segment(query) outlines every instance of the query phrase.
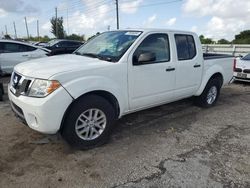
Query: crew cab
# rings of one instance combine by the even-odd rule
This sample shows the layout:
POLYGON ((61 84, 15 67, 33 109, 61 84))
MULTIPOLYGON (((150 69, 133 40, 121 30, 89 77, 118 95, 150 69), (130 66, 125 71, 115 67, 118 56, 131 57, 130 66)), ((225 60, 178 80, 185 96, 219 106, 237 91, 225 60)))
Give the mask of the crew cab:
POLYGON ((201 44, 197 35, 192 32, 155 29, 139 29, 135 30, 123 30, 104 32, 87 42, 72 54, 44 58, 30 61, 17 65, 14 70, 8 89, 8 93, 13 111, 31 128, 37 131, 48 134, 61 133, 64 139, 71 145, 85 149, 100 145, 107 141, 111 133, 115 121, 125 115, 130 113, 194 96, 196 104, 202 107, 211 107, 215 104, 219 96, 221 87, 230 82, 233 76, 233 66, 234 58, 226 55, 203 54, 201 44))

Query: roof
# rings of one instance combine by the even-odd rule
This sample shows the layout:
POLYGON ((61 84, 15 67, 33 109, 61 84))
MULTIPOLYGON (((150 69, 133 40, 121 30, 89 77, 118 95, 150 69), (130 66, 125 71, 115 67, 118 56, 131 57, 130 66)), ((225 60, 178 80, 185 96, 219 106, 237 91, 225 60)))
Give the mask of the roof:
MULTIPOLYGON (((158 28, 130 28, 126 29, 122 29, 118 31, 135 31, 150 32, 169 32, 180 33, 184 33, 195 34, 194 32, 181 30, 166 29, 158 28)), ((116 31, 118 30, 114 30, 112 31, 116 31)))
POLYGON ((0 39, 0 42, 7 42, 11 43, 22 44, 37 48, 37 47, 29 43, 25 42, 23 42, 15 40, 4 39, 0 39))

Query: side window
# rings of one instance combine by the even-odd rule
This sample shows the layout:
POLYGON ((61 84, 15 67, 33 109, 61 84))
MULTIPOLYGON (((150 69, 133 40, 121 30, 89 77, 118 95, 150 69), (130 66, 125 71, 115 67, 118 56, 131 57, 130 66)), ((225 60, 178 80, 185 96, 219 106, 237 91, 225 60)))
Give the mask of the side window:
POLYGON ((140 54, 147 53, 152 53, 156 56, 155 61, 152 61, 152 63, 166 62, 170 60, 170 52, 168 35, 166 34, 152 34, 148 36, 147 36, 138 47, 134 53, 133 57, 134 59, 138 59, 140 55, 140 54))
POLYGON ((191 35, 176 34, 175 37, 176 44, 177 48, 177 52, 178 60, 188 60, 194 58, 196 55, 196 51, 195 42, 193 36, 191 35))
MULTIPOLYGON (((29 46, 21 44, 11 43, 3 43, 3 51, 6 53, 14 53, 23 52, 32 51, 36 50, 36 48, 29 46)), ((1 48, 0 50, 1 52, 1 48)))
POLYGON ((0 42, 0 53, 4 53, 4 43, 0 42))
POLYGON ((19 52, 24 52, 33 51, 37 49, 31 46, 20 44, 18 44, 19 48, 19 52))
POLYGON ((80 43, 76 42, 68 42, 67 45, 69 47, 73 47, 80 46, 80 43))
POLYGON ((7 53, 14 53, 19 52, 19 46, 17 44, 13 43, 5 43, 4 46, 4 52, 7 53))

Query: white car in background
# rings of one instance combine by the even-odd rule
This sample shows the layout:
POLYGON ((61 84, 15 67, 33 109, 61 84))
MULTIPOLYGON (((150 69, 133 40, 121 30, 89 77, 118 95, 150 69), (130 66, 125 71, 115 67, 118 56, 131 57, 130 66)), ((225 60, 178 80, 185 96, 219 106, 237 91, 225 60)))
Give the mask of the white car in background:
POLYGON ((14 66, 20 63, 33 59, 39 58, 46 57, 50 50, 39 47, 22 42, 11 40, 0 40, 0 63, 2 70, 4 74, 8 74, 12 73, 14 66))
POLYGON ((234 73, 234 79, 237 81, 241 81, 250 82, 250 53, 245 56, 236 60, 235 64, 234 73))

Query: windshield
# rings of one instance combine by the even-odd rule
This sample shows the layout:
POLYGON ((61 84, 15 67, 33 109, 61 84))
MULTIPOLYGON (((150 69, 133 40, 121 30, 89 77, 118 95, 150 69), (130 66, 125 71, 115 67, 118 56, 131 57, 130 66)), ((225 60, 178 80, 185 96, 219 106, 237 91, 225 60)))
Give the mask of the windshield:
POLYGON ((250 54, 248 54, 241 59, 243 60, 248 60, 249 62, 250 58, 250 54))
POLYGON ((49 46, 52 46, 58 42, 58 40, 56 39, 54 39, 50 41, 46 44, 49 46))
POLYGON ((134 42, 140 35, 143 32, 139 31, 113 31, 109 32, 106 32, 99 35, 92 39, 82 46, 76 51, 75 50, 75 54, 79 55, 88 56, 93 58, 97 58, 102 59, 108 61, 116 62, 120 60, 120 59, 127 50, 134 42))

